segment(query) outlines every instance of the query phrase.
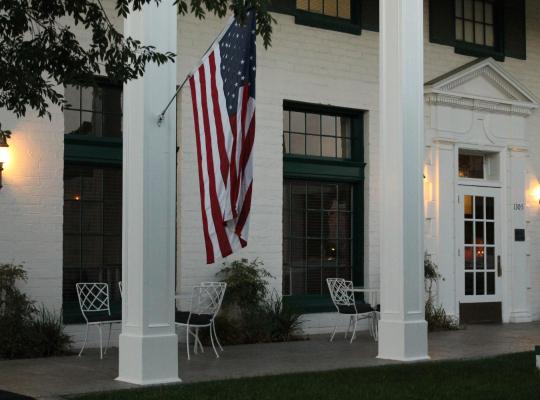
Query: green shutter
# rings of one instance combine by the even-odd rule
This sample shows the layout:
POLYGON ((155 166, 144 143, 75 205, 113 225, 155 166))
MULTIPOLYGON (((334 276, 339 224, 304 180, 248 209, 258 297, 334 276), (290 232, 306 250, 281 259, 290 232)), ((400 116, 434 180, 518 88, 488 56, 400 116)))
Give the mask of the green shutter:
POLYGON ((362 29, 378 32, 379 30, 379 0, 361 0, 361 23, 362 29))
POLYGON ((506 56, 526 60, 526 31, 525 0, 504 0, 504 51, 506 56))
POLYGON ((453 46, 455 42, 454 20, 455 16, 454 5, 454 0, 429 0, 429 24, 430 42, 440 44, 453 46))
POLYGON ((294 13, 296 9, 296 0, 270 0, 269 5, 268 7, 270 11, 287 14, 294 14, 294 13))

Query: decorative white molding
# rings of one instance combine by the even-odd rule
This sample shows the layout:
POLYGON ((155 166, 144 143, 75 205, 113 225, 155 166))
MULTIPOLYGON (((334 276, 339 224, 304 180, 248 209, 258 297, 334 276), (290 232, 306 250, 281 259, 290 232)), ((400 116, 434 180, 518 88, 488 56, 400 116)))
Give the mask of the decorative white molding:
POLYGON ((443 105, 467 109, 514 115, 527 116, 531 114, 534 109, 538 108, 539 101, 529 90, 514 78, 491 58, 479 60, 450 72, 425 84, 425 102, 430 105, 443 105), (480 76, 484 78, 507 98, 497 98, 485 97, 457 92, 455 89, 480 76))

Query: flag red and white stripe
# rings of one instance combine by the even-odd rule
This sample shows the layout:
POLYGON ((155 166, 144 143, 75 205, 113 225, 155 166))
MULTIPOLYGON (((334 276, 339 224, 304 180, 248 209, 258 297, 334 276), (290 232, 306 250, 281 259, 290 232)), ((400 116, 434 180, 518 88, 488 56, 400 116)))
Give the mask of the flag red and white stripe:
POLYGON ((256 60, 255 39, 255 14, 251 10, 244 25, 232 20, 203 58, 201 64, 192 74, 189 80, 191 91, 196 138, 203 233, 208 265, 235 252, 247 245, 253 182, 253 146, 255 134, 255 64, 256 60))

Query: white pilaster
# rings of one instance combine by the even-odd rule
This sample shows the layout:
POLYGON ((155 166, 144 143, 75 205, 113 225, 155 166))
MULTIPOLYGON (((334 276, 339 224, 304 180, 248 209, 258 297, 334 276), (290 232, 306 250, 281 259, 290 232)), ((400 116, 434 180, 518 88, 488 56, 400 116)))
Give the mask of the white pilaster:
POLYGON ((505 272, 503 267, 503 278, 505 273, 510 273, 508 293, 511 295, 510 304, 510 308, 509 321, 514 323, 527 322, 533 321, 530 311, 527 298, 527 290, 529 283, 527 265, 527 247, 525 241, 515 241, 515 229, 525 229, 526 225, 525 210, 525 179, 526 163, 528 155, 526 149, 514 148, 509 150, 509 204, 508 208, 511 214, 510 220, 509 245, 509 262, 505 272))
MULTIPOLYGON (((122 333, 119 340, 119 380, 142 385, 174 382, 178 382, 178 341, 174 325, 175 257, 175 162, 176 153, 175 107, 170 107, 160 128, 156 123, 159 114, 174 94, 176 83, 176 64, 168 63, 159 67, 154 64, 148 65, 143 78, 130 82, 124 86, 123 201, 123 312, 122 333)), ((158 7, 152 2, 127 17, 125 23, 125 34, 139 40, 146 45, 153 45, 160 51, 177 51, 176 40, 177 10, 172 0, 164 0, 158 7)))
POLYGON ((381 318, 379 324, 379 358, 409 361, 427 359, 427 324, 424 318, 423 250, 423 185, 422 178, 424 122, 423 117, 423 0, 380 0, 381 31, 380 38, 381 174, 382 185, 381 224, 381 318))

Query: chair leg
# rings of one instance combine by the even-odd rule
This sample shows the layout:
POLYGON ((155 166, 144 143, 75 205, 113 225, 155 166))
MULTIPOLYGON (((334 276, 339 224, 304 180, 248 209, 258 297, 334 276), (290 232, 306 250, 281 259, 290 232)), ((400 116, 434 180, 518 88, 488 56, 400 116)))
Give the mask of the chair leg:
POLYGON ((194 343, 195 341, 194 348, 194 353, 197 354, 197 348, 200 348, 202 354, 203 352, 204 354, 204 349, 198 335, 199 331, 199 327, 198 329, 197 327, 194 336, 194 343))
POLYGON ((222 352, 224 351, 222 345, 221 345, 218 337, 216 332, 215 321, 213 321, 212 324, 211 335, 213 330, 213 332, 214 336, 219 347, 222 352))
POLYGON ((212 332, 212 326, 209 327, 210 331, 210 337, 212 346, 216 356, 216 358, 219 358, 219 355, 217 351, 215 346, 213 337, 212 332))
POLYGON ((336 314, 334 326, 334 328, 329 340, 331 343, 333 340, 337 330, 337 326, 339 317, 339 314, 336 314))
POLYGON ((350 343, 352 343, 356 336, 357 322, 358 321, 356 315, 354 318, 354 323, 352 335, 350 341, 350 343))
POLYGON ((99 324, 97 326, 99 330, 100 346, 100 359, 103 359, 103 354, 102 337, 102 326, 103 325, 99 324))
POLYGON ((349 338, 348 337, 349 332, 351 328, 353 320, 353 319, 352 315, 349 319, 349 324, 346 332, 345 333, 345 339, 349 338))
POLYGON ((110 340, 112 328, 112 323, 110 323, 109 326, 109 330, 107 344, 105 348, 104 353, 106 355, 110 344, 110 340))
POLYGON ((87 342, 89 326, 87 323, 86 326, 85 339, 82 347, 78 355, 78 357, 82 357, 81 356, 85 348, 87 342))
POLYGON ((190 360, 190 356, 189 339, 190 332, 189 328, 189 324, 187 327, 186 325, 186 339, 187 355, 188 361, 190 360))

